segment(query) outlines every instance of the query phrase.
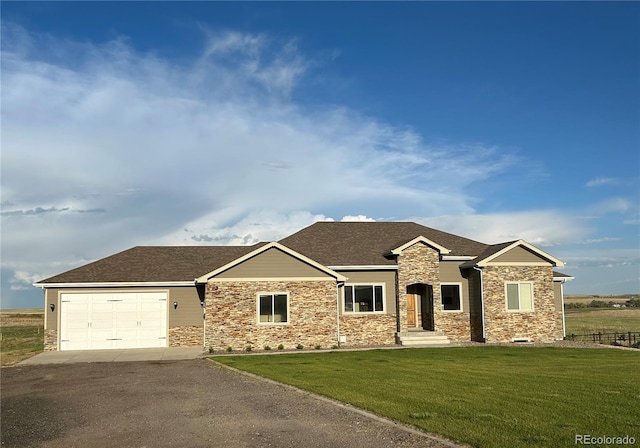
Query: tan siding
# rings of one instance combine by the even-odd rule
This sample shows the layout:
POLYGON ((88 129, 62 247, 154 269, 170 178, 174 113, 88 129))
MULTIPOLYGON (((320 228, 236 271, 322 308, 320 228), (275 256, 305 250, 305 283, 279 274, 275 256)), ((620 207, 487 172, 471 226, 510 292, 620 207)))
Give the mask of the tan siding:
POLYGON ((379 271, 336 271, 348 278, 345 284, 366 283, 384 283, 385 287, 385 313, 390 314, 396 314, 396 292, 395 281, 396 271, 390 270, 383 270, 379 271))
POLYGON ((560 282, 554 282, 553 284, 554 298, 555 305, 557 310, 560 311, 562 310, 562 283, 560 282))
POLYGON ((45 315, 45 330, 58 330, 58 318, 60 305, 58 297, 59 289, 45 289, 45 307, 44 311, 45 315), (54 303, 56 307, 54 312, 51 312, 49 305, 54 303))
POLYGON ((245 279, 256 278, 280 278, 313 277, 320 277, 333 278, 326 273, 276 248, 271 248, 217 275, 213 278, 241 278, 245 279))
POLYGON ((200 305, 200 299, 195 287, 173 287, 169 288, 168 300, 169 304, 168 317, 169 327, 184 326, 203 326, 203 311, 200 305), (174 310, 173 302, 178 302, 178 307, 174 310))
POLYGON ((515 262, 535 263, 544 262, 549 262, 545 259, 526 249, 521 246, 517 246, 509 251, 497 257, 490 262, 510 263, 515 262))
POLYGON ((463 277, 459 267, 462 262, 450 261, 441 261, 439 265, 440 267, 440 283, 461 283, 463 306, 463 311, 468 312, 470 311, 469 293, 469 280, 463 277))

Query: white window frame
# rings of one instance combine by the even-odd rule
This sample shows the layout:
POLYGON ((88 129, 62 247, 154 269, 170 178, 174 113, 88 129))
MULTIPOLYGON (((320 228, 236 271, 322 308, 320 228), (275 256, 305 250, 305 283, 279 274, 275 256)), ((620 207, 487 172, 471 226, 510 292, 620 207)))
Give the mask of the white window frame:
POLYGON ((440 296, 441 311, 448 313, 458 313, 463 312, 463 291, 461 282, 441 282, 440 285, 440 292, 441 298, 440 296), (456 310, 444 310, 444 306, 442 294, 442 286, 458 286, 459 294, 460 308, 456 310))
POLYGON ((534 282, 532 281, 507 281, 504 286, 505 296, 505 308, 507 312, 512 313, 527 313, 534 312, 535 305, 534 282), (521 296, 520 287, 521 284, 529 284, 531 293, 531 309, 522 309, 521 305, 520 294, 521 296), (509 309, 508 300, 508 285, 512 285, 517 283, 518 287, 518 309, 509 309))
POLYGON ((274 325, 278 326, 283 325, 290 325, 290 297, 289 292, 275 291, 265 291, 256 293, 256 319, 258 325, 263 325, 270 326, 274 325), (274 301, 273 297, 277 295, 286 295, 287 315, 287 322, 262 322, 260 319, 260 296, 272 296, 272 317, 273 315, 274 301))
MULTIPOLYGON (((386 314, 386 296, 385 283, 371 283, 365 282, 363 283, 351 283, 345 284, 342 290, 342 299, 341 301, 342 313, 348 315, 359 315, 382 314, 386 314), (346 311, 345 307, 346 291, 346 287, 354 287, 357 286, 371 286, 374 290, 374 298, 373 302, 375 307, 375 287, 380 286, 382 289, 382 301, 383 309, 379 311, 346 311)), ((352 296, 355 300, 355 292, 352 292, 352 296)))

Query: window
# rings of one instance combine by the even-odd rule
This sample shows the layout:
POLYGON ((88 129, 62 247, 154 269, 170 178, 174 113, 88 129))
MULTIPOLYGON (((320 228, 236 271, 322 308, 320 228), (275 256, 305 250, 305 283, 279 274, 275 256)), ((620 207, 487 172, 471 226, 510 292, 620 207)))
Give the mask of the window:
POLYGON ((268 323, 283 324, 288 322, 288 294, 259 294, 258 303, 259 323, 268 323))
POLYGON ((382 285, 348 285, 344 287, 344 309, 345 313, 383 312, 384 308, 383 289, 382 285))
POLYGON ((462 311, 461 290, 461 284, 441 284, 441 292, 442 310, 449 311, 462 311))
POLYGON ((521 283, 507 283, 506 288, 507 310, 512 311, 529 311, 533 310, 533 300, 532 283, 528 282, 521 283))

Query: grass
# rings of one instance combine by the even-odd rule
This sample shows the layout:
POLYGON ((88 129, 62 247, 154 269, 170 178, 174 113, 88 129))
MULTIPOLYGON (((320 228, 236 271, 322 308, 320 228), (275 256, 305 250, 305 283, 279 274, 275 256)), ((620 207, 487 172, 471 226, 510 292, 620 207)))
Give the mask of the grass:
POLYGON ((575 434, 610 435, 632 435, 640 439, 636 412, 640 391, 637 373, 640 369, 640 357, 637 352, 608 349, 583 349, 487 346, 428 349, 379 350, 366 351, 292 354, 273 356, 240 356, 213 358, 218 362, 333 398, 406 424, 478 447, 549 447, 574 446, 575 434))
POLYGON ((632 331, 640 331, 640 309, 636 308, 608 308, 604 309, 600 308, 586 308, 582 309, 569 309, 565 310, 566 334, 599 333, 625 332, 632 331))
POLYGON ((32 313, 9 313, 3 312, 0 317, 0 321, 2 325, 0 331, 0 364, 2 367, 13 365, 23 360, 31 357, 43 351, 44 332, 43 329, 43 318, 42 314, 32 313))

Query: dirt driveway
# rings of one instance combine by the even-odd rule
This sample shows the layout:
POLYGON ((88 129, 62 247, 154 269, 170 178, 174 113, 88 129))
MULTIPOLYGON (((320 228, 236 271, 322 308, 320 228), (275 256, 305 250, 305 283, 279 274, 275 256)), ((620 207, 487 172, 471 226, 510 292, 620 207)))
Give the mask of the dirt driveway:
POLYGON ((450 446, 378 421, 289 388, 243 375, 218 366, 204 359, 181 361, 124 362, 26 366, 2 369, 1 443, 3 447, 252 447, 439 447, 450 446))

